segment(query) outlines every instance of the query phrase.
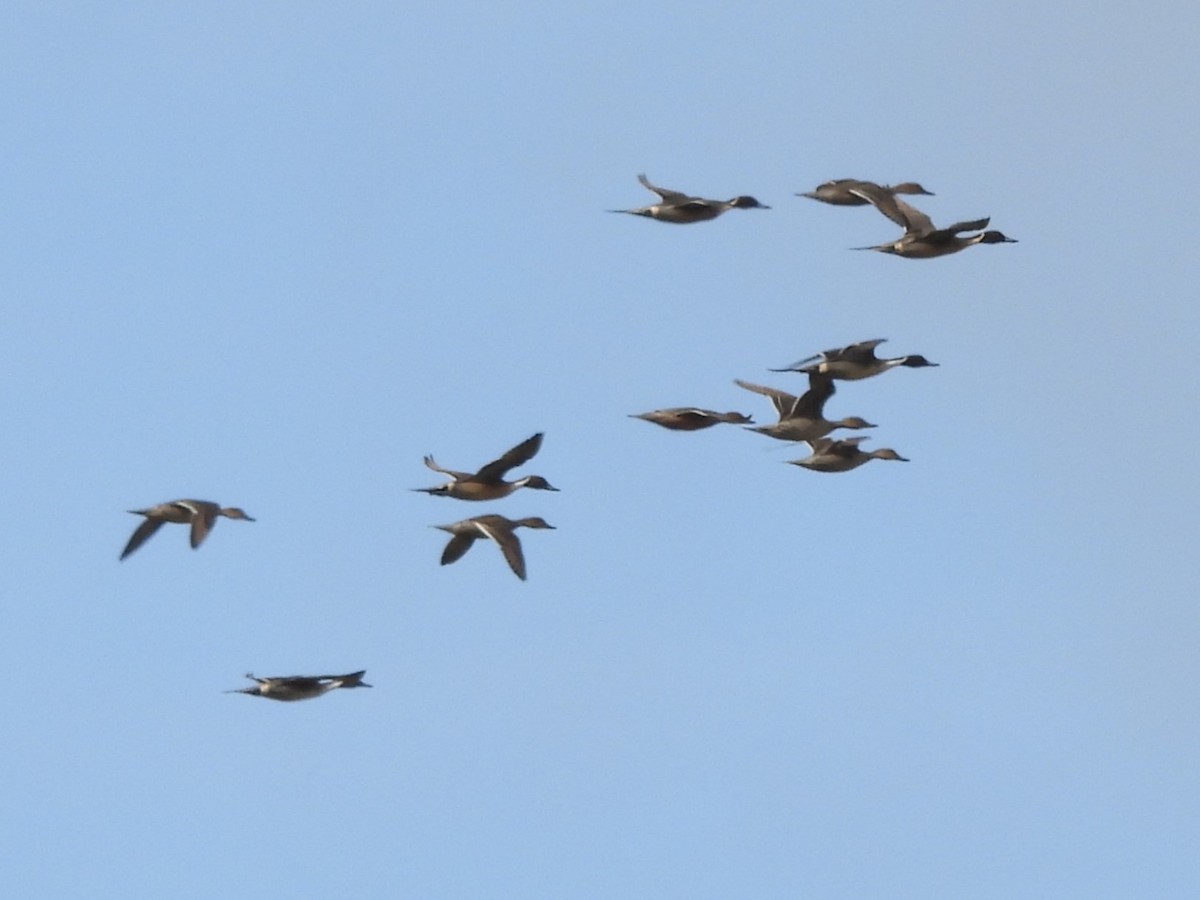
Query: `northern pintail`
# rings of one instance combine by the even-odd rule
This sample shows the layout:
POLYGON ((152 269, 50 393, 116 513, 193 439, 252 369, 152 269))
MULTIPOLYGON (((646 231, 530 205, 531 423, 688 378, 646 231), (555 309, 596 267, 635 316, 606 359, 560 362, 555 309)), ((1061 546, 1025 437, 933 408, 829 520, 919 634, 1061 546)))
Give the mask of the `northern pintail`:
POLYGON ((880 448, 868 452, 860 450, 857 444, 867 439, 864 435, 838 440, 826 438, 809 441, 812 452, 810 456, 803 459, 788 462, 792 464, 821 472, 845 472, 856 468, 873 459, 909 461, 890 448, 880 448))
POLYGON ((843 347, 823 351, 784 368, 768 370, 775 372, 791 372, 811 373, 818 372, 840 380, 860 380, 876 375, 895 367, 935 367, 939 365, 928 360, 922 355, 914 354, 893 358, 878 358, 874 349, 887 339, 875 339, 856 343, 843 347))
POLYGON ((686 224, 714 219, 728 209, 770 209, 751 196, 738 196, 726 201, 714 200, 691 196, 683 193, 654 186, 643 174, 638 176, 638 180, 644 187, 660 196, 660 203, 638 208, 609 211, 649 217, 660 221, 681 224, 686 224))
POLYGON ((838 428, 862 429, 876 426, 858 417, 850 417, 835 421, 823 419, 823 408, 826 401, 836 392, 830 376, 818 373, 809 373, 809 390, 800 397, 775 389, 735 379, 735 384, 743 388, 770 397, 779 417, 779 421, 773 425, 757 426, 749 429, 781 440, 794 441, 806 441, 820 438, 838 428))
POLYGON ((318 697, 332 690, 340 688, 368 688, 372 686, 361 681, 366 671, 362 670, 345 675, 289 676, 259 678, 248 672, 245 676, 257 683, 249 687, 227 691, 225 693, 241 693, 281 701, 297 701, 318 697))
POLYGON ((164 523, 191 524, 190 543, 193 549, 197 548, 204 540, 219 516, 250 521, 255 521, 241 509, 235 507, 223 508, 215 502, 188 499, 172 501, 141 510, 129 510, 130 514, 144 515, 147 519, 136 528, 120 556, 121 561, 145 543, 164 523))
POLYGON ((513 572, 522 580, 526 580, 526 569, 521 544, 514 532, 516 528, 525 527, 540 529, 555 529, 541 517, 529 517, 511 520, 499 515, 489 514, 464 520, 447 525, 432 526, 453 535, 441 555, 441 565, 448 565, 461 558, 478 538, 488 538, 497 544, 513 572))
POLYGON ((437 465, 432 456, 424 456, 424 463, 428 468, 452 478, 452 482, 432 488, 412 489, 434 495, 476 501, 499 499, 508 495, 522 487, 541 490, 558 491, 539 475, 529 475, 512 482, 503 481, 503 476, 510 470, 529 461, 538 451, 543 439, 543 433, 538 433, 507 451, 499 458, 485 465, 474 474, 444 469, 437 465))
POLYGON ((754 424, 750 417, 737 412, 721 412, 691 407, 693 408, 672 408, 656 410, 629 416, 654 423, 672 430, 693 431, 708 428, 719 423, 754 424))
POLYGON ((990 221, 987 217, 977 220, 956 223, 944 229, 937 229, 928 216, 890 193, 869 188, 857 187, 850 190, 874 205, 884 215, 905 229, 904 234, 897 240, 879 245, 853 248, 859 250, 874 250, 913 259, 932 258, 952 254, 975 244, 1016 243, 999 231, 985 230, 990 221), (977 231, 980 233, 964 236, 959 235, 967 231, 977 231))
POLYGON ((905 182, 892 186, 876 184, 872 182, 856 179, 838 179, 823 183, 812 191, 800 193, 796 195, 834 205, 853 206, 868 205, 871 201, 864 198, 860 193, 856 193, 854 189, 863 187, 893 194, 900 193, 912 195, 934 195, 915 182, 905 182))

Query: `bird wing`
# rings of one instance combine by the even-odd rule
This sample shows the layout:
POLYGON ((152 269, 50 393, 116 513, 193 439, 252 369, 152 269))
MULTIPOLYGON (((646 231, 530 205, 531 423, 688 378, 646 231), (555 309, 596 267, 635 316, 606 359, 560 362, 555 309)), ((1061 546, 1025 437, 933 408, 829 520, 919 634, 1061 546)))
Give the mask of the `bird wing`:
POLYGON ((792 416, 795 407, 798 401, 797 397, 782 391, 772 388, 747 382, 736 378, 733 383, 743 388, 769 397, 773 404, 781 420, 792 416))
POLYGON ((522 580, 526 580, 526 569, 521 545, 519 540, 511 529, 497 529, 485 522, 476 522, 479 529, 489 538, 497 544, 513 572, 522 580))
POLYGON ((885 339, 873 339, 852 344, 838 350, 826 352, 827 358, 851 361, 866 362, 875 358, 874 349, 887 340, 885 339))
POLYGON ((936 229, 929 216, 892 194, 888 194, 892 205, 899 211, 901 219, 892 218, 903 226, 907 234, 926 234, 936 229))
POLYGON ((439 466, 431 455, 424 456, 424 465, 434 471, 446 475, 457 481, 471 477, 470 473, 460 472, 443 468, 439 466))
POLYGON ((823 452, 829 455, 841 458, 852 458, 859 452, 858 445, 863 441, 867 439, 865 436, 858 436, 833 441, 823 452))
POLYGON ((529 461, 539 451, 543 438, 543 433, 538 433, 507 451, 499 458, 486 464, 476 474, 477 478, 487 481, 500 480, 506 472, 529 461))
POLYGON ((289 687, 305 691, 314 690, 323 686, 329 681, 342 676, 286 676, 269 680, 280 686, 289 687))
POLYGON ((988 225, 990 221, 990 217, 981 218, 983 219, 956 223, 941 231, 954 235, 967 231, 977 231, 985 229, 988 225))
POLYGON ((865 183, 849 190, 852 194, 868 201, 881 213, 904 229, 906 233, 915 233, 922 234, 935 230, 933 223, 927 215, 909 204, 897 198, 894 193, 869 183, 865 183))
POLYGON ((477 536, 473 534, 455 534, 446 545, 440 560, 441 565, 447 565, 455 562, 463 556, 470 548, 477 536))
POLYGON ((146 518, 133 532, 119 559, 122 560, 131 554, 150 538, 165 522, 161 519, 146 518))
POLYGON ((190 544, 193 549, 198 548, 205 539, 216 521, 218 510, 206 507, 198 507, 197 512, 192 519, 190 533, 190 544))
POLYGON ((832 378, 817 372, 809 372, 809 389, 793 404, 790 416, 814 419, 821 419, 824 406, 829 397, 836 393, 832 378))
POLYGON ((658 187, 649 182, 644 174, 639 174, 638 179, 641 184, 649 190, 659 195, 663 202, 672 205, 683 205, 695 199, 689 195, 680 192, 658 187))

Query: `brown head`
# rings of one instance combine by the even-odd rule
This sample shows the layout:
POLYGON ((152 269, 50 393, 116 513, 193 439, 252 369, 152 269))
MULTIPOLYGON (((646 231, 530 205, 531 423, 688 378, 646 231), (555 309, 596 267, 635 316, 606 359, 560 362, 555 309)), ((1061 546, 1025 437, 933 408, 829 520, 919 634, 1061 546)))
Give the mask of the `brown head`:
POLYGON ((899 193, 911 195, 923 195, 934 196, 933 192, 929 192, 919 184, 914 182, 904 182, 891 187, 892 193, 899 193))
POLYGON ((838 427, 850 429, 861 429, 878 427, 876 425, 868 422, 860 417, 852 416, 839 420, 836 424, 838 427))
POLYGON ((728 204, 730 208, 747 209, 757 208, 760 209, 770 209, 770 207, 757 201, 753 196, 742 196, 734 197, 728 204))
POLYGON ((513 521, 513 527, 525 527, 539 529, 549 529, 554 530, 555 526, 550 525, 542 517, 528 517, 513 521))
POLYGON ((516 485, 538 490, 560 491, 551 485, 544 477, 536 475, 531 475, 518 480, 516 485))

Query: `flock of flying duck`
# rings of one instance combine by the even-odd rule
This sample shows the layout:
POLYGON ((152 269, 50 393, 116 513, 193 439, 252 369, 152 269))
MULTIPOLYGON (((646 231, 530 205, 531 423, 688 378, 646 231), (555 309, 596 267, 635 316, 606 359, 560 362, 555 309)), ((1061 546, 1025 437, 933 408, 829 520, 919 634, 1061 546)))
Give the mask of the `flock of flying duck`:
MULTIPOLYGON (((750 417, 738 412, 720 412, 696 407, 659 409, 634 416, 673 430, 695 431, 721 423, 740 424, 776 439, 810 444, 810 456, 790 463, 819 472, 846 472, 875 459, 908 461, 889 447, 864 452, 859 446, 865 436, 836 439, 827 436, 836 429, 862 429, 876 427, 858 416, 829 420, 824 417, 824 404, 835 393, 834 380, 861 380, 899 366, 918 368, 938 365, 917 354, 893 358, 879 358, 874 352, 884 339, 876 339, 827 350, 778 370, 808 374, 808 390, 799 397, 785 391, 737 379, 737 386, 771 398, 779 421, 769 425, 754 426, 750 417)), ((916 260, 953 254, 975 244, 1016 243, 998 231, 986 230, 989 218, 956 223, 946 228, 936 228, 929 217, 896 195, 933 195, 914 181, 890 186, 857 179, 831 180, 799 195, 837 206, 872 206, 905 230, 899 238, 890 242, 853 249, 874 250, 916 260)), ((661 198, 659 204, 617 211, 681 225, 713 219, 730 209, 770 209, 752 196, 743 195, 724 201, 701 198, 655 186, 642 174, 638 182, 661 198)))
MULTIPOLYGON (((876 427, 856 415, 832 421, 824 418, 824 404, 835 393, 834 380, 859 381, 901 366, 913 368, 937 366, 918 353, 889 359, 876 356, 875 350, 885 339, 874 339, 820 352, 776 371, 808 375, 808 390, 800 396, 738 379, 736 385, 771 399, 779 421, 758 427, 748 415, 692 407, 660 409, 632 416, 672 430, 696 431, 722 423, 737 424, 779 440, 808 443, 811 455, 789 463, 816 471, 835 473, 850 471, 873 459, 908 461, 889 447, 865 451, 858 446, 866 437, 828 438, 835 429, 862 429, 876 427)), ((801 196, 838 206, 872 206, 905 230, 897 240, 861 248, 916 259, 944 256, 977 244, 1016 243, 999 231, 987 230, 988 218, 956 223, 946 228, 936 229, 930 218, 896 195, 933 195, 919 184, 908 182, 887 186, 854 179, 828 181, 801 196)), ((471 501, 499 500, 522 488, 557 491, 543 476, 528 475, 507 482, 508 472, 532 460, 542 445, 543 433, 537 433, 473 472, 444 469, 430 455, 424 458, 425 466, 451 480, 435 487, 413 489, 435 496, 471 501)), ((526 564, 516 528, 553 529, 541 516, 510 519, 498 514, 486 514, 435 527, 452 535, 441 555, 442 566, 459 560, 479 538, 495 543, 516 577, 526 580, 526 564)), ((167 523, 189 525, 191 548, 199 548, 219 517, 255 521, 240 508, 184 498, 129 512, 144 516, 119 557, 124 560, 167 523)), ((655 186, 642 174, 637 180, 661 199, 657 204, 617 211, 676 224, 687 224, 714 219, 729 209, 770 209, 751 196, 741 195, 725 201, 702 198, 655 186)), ((339 688, 372 687, 362 681, 365 670, 343 675, 259 677, 246 675, 255 684, 229 691, 283 701, 310 699, 339 688)))
POLYGON ((861 380, 900 366, 914 368, 938 366, 918 353, 889 359, 877 357, 874 350, 886 339, 875 339, 824 351, 780 369, 769 371, 802 373, 808 376, 809 388, 803 395, 796 396, 781 390, 735 379, 737 386, 771 398, 779 421, 769 425, 755 426, 750 417, 738 412, 718 412, 697 407, 661 409, 633 415, 672 430, 694 431, 722 423, 743 424, 750 430, 784 441, 807 443, 812 451, 808 457, 788 462, 815 471, 836 473, 850 471, 873 459, 909 461, 890 448, 863 451, 858 445, 867 438, 860 436, 837 440, 826 436, 837 429, 862 429, 876 427, 857 415, 831 421, 824 417, 824 404, 835 393, 834 380, 861 380))
MULTIPOLYGON (((858 179, 840 179, 823 183, 813 190, 799 195, 833 205, 848 206, 871 205, 905 231, 898 239, 882 244, 852 249, 873 250, 913 259, 931 258, 955 253, 975 244, 1016 243, 999 231, 986 230, 990 218, 959 222, 941 229, 935 227, 928 216, 897 197, 897 194, 933 195, 913 181, 887 187, 858 179)), ((643 207, 611 211, 637 215, 675 224, 687 224, 713 219, 729 209, 771 209, 751 196, 741 195, 725 201, 702 198, 655 186, 642 174, 637 179, 647 189, 659 195, 661 202, 643 207)))

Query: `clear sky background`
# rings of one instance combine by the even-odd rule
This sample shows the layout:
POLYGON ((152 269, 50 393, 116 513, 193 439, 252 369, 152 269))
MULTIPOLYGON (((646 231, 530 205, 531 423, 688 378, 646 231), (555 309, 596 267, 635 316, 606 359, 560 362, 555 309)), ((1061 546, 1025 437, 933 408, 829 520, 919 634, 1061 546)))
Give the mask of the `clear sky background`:
POLYGON ((1200 616, 1197 605, 1197 175, 1200 8, 1193 4, 915 3, 617 4, 15 3, 0 27, 0 203, 4 656, 0 879, 8 897, 330 898, 835 898, 1194 897, 1200 874, 1200 616), (732 426, 677 434, 625 416, 662 406, 699 405, 771 419, 766 399, 736 388, 734 377, 800 390, 802 377, 765 371, 828 347, 883 336, 890 354, 922 353, 942 365, 842 385, 826 412, 878 422, 871 439, 912 459, 829 476, 784 465, 804 452, 732 426), (922 262, 848 250, 898 234, 875 210, 831 208, 793 195, 834 177, 919 181, 937 194, 916 204, 940 224, 983 216, 1019 242, 922 262), (440 482, 420 458, 471 470, 539 430, 546 443, 528 467, 562 489, 473 505, 408 491, 440 482), (428 527, 485 512, 545 516, 558 530, 523 533, 530 579, 520 583, 489 544, 439 568, 445 535, 428 527), (118 564, 138 508, 181 496, 243 506, 257 523, 222 521, 197 553, 174 525, 118 564), (637 173, 668 187, 719 199, 747 192, 773 207, 683 228, 603 211, 649 203, 637 173), (359 670, 376 686, 292 705, 221 693, 260 676, 359 670))

